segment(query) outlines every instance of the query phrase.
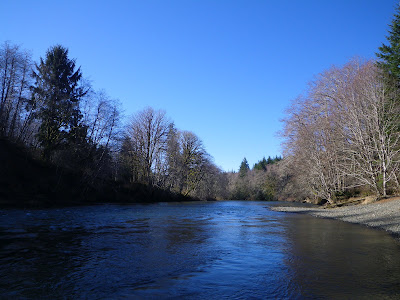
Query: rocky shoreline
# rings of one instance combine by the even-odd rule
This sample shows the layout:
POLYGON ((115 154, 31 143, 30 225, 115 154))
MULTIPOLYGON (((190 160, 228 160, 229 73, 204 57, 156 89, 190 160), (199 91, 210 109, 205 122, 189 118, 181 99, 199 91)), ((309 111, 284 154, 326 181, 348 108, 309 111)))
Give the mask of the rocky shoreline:
POLYGON ((398 196, 397 198, 387 199, 368 204, 364 204, 349 206, 334 208, 326 208, 314 206, 310 207, 300 206, 294 206, 287 204, 280 204, 270 208, 275 211, 299 213, 303 213, 318 217, 335 219, 347 222, 365 225, 371 227, 384 230, 388 232, 400 240, 400 199, 398 196))

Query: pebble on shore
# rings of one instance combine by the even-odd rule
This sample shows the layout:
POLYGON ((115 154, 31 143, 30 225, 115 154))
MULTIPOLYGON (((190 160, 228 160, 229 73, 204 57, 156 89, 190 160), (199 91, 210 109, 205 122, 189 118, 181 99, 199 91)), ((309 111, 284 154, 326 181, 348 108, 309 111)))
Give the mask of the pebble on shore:
POLYGON ((274 211, 304 213, 317 217, 337 219, 342 221, 364 225, 375 228, 382 229, 390 233, 400 240, 400 197, 388 199, 368 204, 363 204, 327 209, 320 207, 310 207, 292 206, 281 204, 270 208, 274 211))

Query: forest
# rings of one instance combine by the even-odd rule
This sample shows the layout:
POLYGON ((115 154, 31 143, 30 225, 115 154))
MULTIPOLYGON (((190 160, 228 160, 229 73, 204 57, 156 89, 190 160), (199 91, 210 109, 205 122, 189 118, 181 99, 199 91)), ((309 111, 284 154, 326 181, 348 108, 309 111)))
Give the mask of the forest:
POLYGON ((19 197, 25 199, 58 198, 62 195, 82 201, 101 198, 105 201, 157 201, 234 199, 257 200, 275 200, 275 165, 281 158, 264 158, 250 169, 245 158, 238 172, 223 172, 214 162, 212 157, 206 150, 201 139, 194 132, 178 129, 163 110, 157 110, 150 107, 124 118, 120 104, 103 90, 95 91, 84 77, 75 60, 69 57, 67 48, 60 45, 50 47, 44 57, 38 62, 33 62, 28 51, 6 41, 0 48, 1 76, 0 127, 3 167, 2 178, 3 198, 13 199, 19 197), (29 167, 27 162, 21 162, 22 157, 29 157, 31 165, 39 164, 40 168, 29 167), (38 174, 43 180, 37 182, 38 174), (19 186, 16 190, 10 186, 19 186))
POLYGON ((399 91, 400 63, 400 7, 398 6, 390 27, 387 43, 379 47, 376 60, 364 60, 360 58, 354 58, 342 66, 334 66, 318 75, 310 84, 305 94, 300 96, 292 102, 283 121, 284 155, 286 163, 291 166, 290 175, 295 186, 302 188, 304 198, 326 201, 331 204, 344 198, 370 195, 376 199, 399 194, 400 158, 400 96, 399 91))
MULTIPOLYGON (((84 79, 80 68, 76 66, 76 61, 68 57, 68 49, 59 45, 50 48, 39 63, 34 63, 26 50, 22 50, 19 46, 5 42, 0 49, 1 75, 0 94, 0 135, 4 143, 12 143, 23 148, 29 156, 50 168, 56 168, 56 175, 62 183, 70 177, 79 178, 72 188, 80 191, 78 196, 83 199, 88 195, 88 187, 101 190, 110 183, 117 194, 121 194, 121 188, 136 193, 140 190, 143 195, 130 197, 132 201, 142 201, 146 198, 158 197, 161 199, 179 196, 200 199, 214 198, 217 194, 221 194, 221 172, 213 163, 211 157, 206 151, 201 140, 192 132, 177 129, 164 111, 147 108, 130 117, 126 124, 122 124, 121 108, 117 101, 111 98, 103 91, 94 91, 84 79)), ((54 190, 55 196, 65 188, 56 185, 49 188, 54 190)), ((22 166, 20 172, 26 172, 22 166)))
POLYGON ((236 199, 249 200, 280 200, 324 202, 334 203, 339 199, 362 195, 373 195, 378 198, 398 194, 400 190, 400 83, 400 15, 398 7, 389 30, 388 43, 380 46, 376 60, 352 59, 342 66, 334 66, 318 75, 309 85, 306 93, 293 100, 282 123, 283 157, 263 158, 251 168, 245 157, 235 172, 224 172, 218 167, 200 139, 195 133, 177 128, 165 111, 148 107, 128 117, 123 117, 121 105, 103 90, 95 91, 85 77, 75 58, 69 57, 68 48, 58 45, 50 47, 39 62, 33 62, 29 51, 9 42, 4 42, 0 48, 0 161, 3 167, 0 173, 1 198, 4 204, 19 200, 23 203, 51 203, 53 198, 64 198, 68 201, 121 202, 236 199))

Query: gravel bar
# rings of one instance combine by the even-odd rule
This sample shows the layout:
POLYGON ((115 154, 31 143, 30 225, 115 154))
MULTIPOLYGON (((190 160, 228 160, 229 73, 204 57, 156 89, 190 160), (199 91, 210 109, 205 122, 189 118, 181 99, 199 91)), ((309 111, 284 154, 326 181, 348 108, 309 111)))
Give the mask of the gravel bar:
POLYGON ((363 204, 334 208, 324 208, 315 206, 311 207, 296 206, 281 204, 270 208, 271 210, 285 212, 303 213, 318 217, 336 219, 352 223, 360 224, 379 229, 382 229, 390 233, 400 240, 400 197, 392 200, 388 199, 369 204, 363 204))

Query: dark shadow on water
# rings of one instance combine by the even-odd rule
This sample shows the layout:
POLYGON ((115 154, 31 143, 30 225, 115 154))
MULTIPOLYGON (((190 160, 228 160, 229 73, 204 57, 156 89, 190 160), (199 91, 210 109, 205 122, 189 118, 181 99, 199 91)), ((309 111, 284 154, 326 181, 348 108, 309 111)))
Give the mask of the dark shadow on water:
POLYGON ((301 287, 301 295, 308 298, 321 297, 325 298, 382 299, 395 299, 400 297, 400 244, 394 241, 391 236, 380 231, 370 229, 362 226, 302 215, 291 215, 287 222, 287 235, 291 245, 291 250, 287 255, 286 263, 293 272, 291 282, 295 287, 301 287))

